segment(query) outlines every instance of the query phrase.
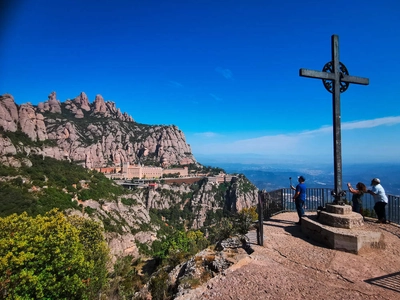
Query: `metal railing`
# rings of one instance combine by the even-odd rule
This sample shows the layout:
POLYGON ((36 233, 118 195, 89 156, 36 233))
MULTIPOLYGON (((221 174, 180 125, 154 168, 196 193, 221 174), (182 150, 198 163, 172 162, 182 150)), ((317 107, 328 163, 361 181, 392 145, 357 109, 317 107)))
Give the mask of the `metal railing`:
MULTIPOLYGON (((295 204, 292 199, 294 191, 289 188, 284 188, 263 193, 264 210, 263 214, 265 220, 278 213, 290 211, 296 211, 295 204)), ((305 212, 310 211, 317 211, 319 206, 325 206, 325 204, 333 202, 334 198, 331 194, 332 189, 326 188, 307 188, 306 193, 305 212)), ((400 196, 388 195, 388 205, 386 205, 386 213, 388 221, 395 223, 400 224, 400 196)), ((364 194, 362 201, 362 214, 368 217, 377 218, 373 208, 375 203, 373 197, 369 194, 364 194)), ((352 193, 346 192, 346 201, 351 204, 352 193)))

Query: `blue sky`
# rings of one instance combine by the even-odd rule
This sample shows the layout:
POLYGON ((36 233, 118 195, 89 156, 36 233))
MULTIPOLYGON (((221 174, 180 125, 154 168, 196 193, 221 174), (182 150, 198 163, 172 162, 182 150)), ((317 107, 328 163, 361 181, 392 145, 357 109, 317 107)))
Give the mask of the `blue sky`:
POLYGON ((370 86, 351 85, 341 96, 343 162, 400 162, 400 108, 399 104, 400 60, 400 2, 396 0, 366 1, 252 1, 207 1, 143 0, 121 1, 31 0, 2 1, 0 28, 0 94, 9 93, 13 95, 17 104, 29 102, 35 105, 46 100, 49 93, 55 90, 60 101, 75 97, 84 91, 92 103, 97 94, 116 103, 122 112, 128 112, 138 123, 176 125, 184 132, 197 160, 209 158, 251 162, 286 161, 295 160, 332 162, 332 98, 319 80, 299 76, 299 68, 319 70, 331 59, 331 34, 339 34, 340 50, 340 61, 345 64, 351 75, 370 78, 370 86))

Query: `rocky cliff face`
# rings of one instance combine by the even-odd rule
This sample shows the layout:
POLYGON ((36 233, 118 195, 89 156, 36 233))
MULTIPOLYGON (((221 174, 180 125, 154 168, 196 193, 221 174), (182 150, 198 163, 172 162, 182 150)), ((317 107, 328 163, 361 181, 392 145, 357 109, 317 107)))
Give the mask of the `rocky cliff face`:
POLYGON ((116 108, 115 103, 110 101, 105 101, 101 95, 97 95, 93 103, 90 103, 86 94, 82 93, 75 98, 62 103, 55 97, 57 93, 53 92, 48 96, 48 100, 35 106, 29 103, 17 105, 11 95, 7 94, 0 96, 0 126, 2 130, 0 134, 0 156, 13 155, 19 153, 28 155, 32 153, 55 158, 61 160, 65 159, 76 162, 88 168, 96 168, 108 166, 120 166, 125 162, 133 163, 172 164, 185 164, 196 163, 190 147, 186 142, 184 134, 175 126, 154 126, 139 124, 134 121, 132 117, 116 108), (13 140, 4 133, 21 131, 31 139, 30 143, 13 140))
MULTIPOLYGON (((54 92, 49 95, 48 100, 35 106, 30 103, 17 105, 11 95, 0 96, 0 163, 15 167, 32 166, 30 155, 37 154, 61 160, 68 160, 90 168, 121 165, 125 162, 134 163, 167 164, 185 164, 196 163, 183 133, 175 126, 152 126, 135 123, 133 118, 117 109, 113 102, 106 101, 98 94, 92 105, 84 93, 71 100, 60 102, 54 92)), ((136 243, 150 245, 156 238, 157 227, 151 223, 149 209, 172 209, 189 212, 190 221, 180 217, 179 221, 187 228, 200 228, 225 209, 235 212, 245 207, 251 207, 257 203, 257 189, 242 176, 237 176, 228 182, 220 184, 203 179, 197 184, 187 184, 175 185, 161 184, 155 189, 140 189, 127 193, 125 201, 107 202, 99 199, 82 201, 75 199, 84 209, 89 207, 90 217, 101 221, 107 229, 106 237, 114 258, 123 255, 131 255, 136 258, 139 254, 136 243), (133 206, 124 203, 135 203, 133 206)), ((83 211, 73 210, 69 213, 88 215, 83 211)))
MULTIPOLYGON (((83 208, 89 207, 93 210, 90 218, 99 221, 107 226, 105 236, 110 248, 113 262, 119 257, 130 255, 135 258, 139 257, 139 250, 137 247, 136 242, 150 245, 156 239, 156 227, 146 226, 147 230, 142 230, 142 226, 151 223, 149 214, 141 200, 134 195, 127 194, 122 197, 126 199, 132 199, 136 204, 126 205, 121 202, 121 198, 116 202, 105 201, 101 203, 93 200, 83 201, 80 202, 83 208)), ((66 212, 71 215, 76 215, 88 217, 88 214, 75 210, 70 210, 66 212)))
MULTIPOLYGON (((130 255, 134 257, 139 257, 139 251, 135 242, 150 245, 157 239, 156 235, 157 227, 150 222, 149 209, 169 209, 175 206, 182 211, 186 205, 193 214, 193 220, 180 220, 187 228, 198 229, 204 226, 210 216, 209 211, 215 212, 224 208, 234 212, 257 205, 258 189, 242 176, 232 178, 231 182, 224 183, 222 190, 220 185, 203 180, 197 184, 195 190, 193 185, 184 184, 178 185, 160 184, 157 189, 138 189, 121 197, 115 202, 101 202, 90 200, 78 202, 84 207, 90 207, 92 211, 91 218, 100 221, 108 226, 106 237, 114 260, 120 256, 130 255), (125 198, 125 200, 135 204, 127 205, 122 203, 121 198, 125 198), (142 230, 144 225, 148 230, 142 230), (144 224, 151 224, 150 228, 144 224)), ((83 215, 78 211, 72 210, 68 213, 83 215)))
POLYGON ((233 177, 230 183, 224 186, 228 188, 225 190, 221 190, 221 186, 215 183, 206 182, 201 187, 198 192, 194 195, 192 203, 193 211, 196 212, 196 217, 192 228, 201 228, 204 224, 207 218, 207 215, 209 211, 215 212, 224 208, 224 207, 231 212, 239 212, 244 208, 248 208, 257 205, 258 195, 258 189, 243 176, 236 177, 233 177))
POLYGON ((151 190, 138 191, 138 199, 142 199, 149 211, 151 208, 158 209, 168 209, 174 206, 178 206, 179 210, 183 210, 185 206, 189 207, 193 215, 193 222, 187 222, 189 220, 180 220, 187 223, 187 227, 198 229, 204 226, 206 221, 210 216, 210 211, 214 213, 225 208, 232 212, 239 212, 244 208, 248 208, 257 205, 258 197, 258 189, 243 176, 239 176, 233 177, 231 181, 223 184, 219 184, 205 180, 199 181, 194 191, 194 185, 182 184, 178 186, 165 184, 159 185, 157 189, 151 190))

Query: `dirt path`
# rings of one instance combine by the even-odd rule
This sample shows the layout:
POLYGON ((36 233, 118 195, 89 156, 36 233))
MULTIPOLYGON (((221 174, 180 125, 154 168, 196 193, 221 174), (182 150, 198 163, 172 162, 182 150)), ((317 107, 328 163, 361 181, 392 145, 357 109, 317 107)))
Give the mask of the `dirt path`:
POLYGON ((264 247, 253 245, 254 252, 227 270, 224 275, 220 275, 212 279, 208 283, 184 296, 184 300, 195 299, 329 299, 400 299, 400 227, 392 224, 377 224, 366 221, 364 225, 365 230, 382 231, 386 248, 370 250, 358 255, 329 249, 322 245, 306 238, 302 233, 300 227, 294 224, 297 219, 296 213, 285 213, 274 216, 270 221, 264 223, 264 247))

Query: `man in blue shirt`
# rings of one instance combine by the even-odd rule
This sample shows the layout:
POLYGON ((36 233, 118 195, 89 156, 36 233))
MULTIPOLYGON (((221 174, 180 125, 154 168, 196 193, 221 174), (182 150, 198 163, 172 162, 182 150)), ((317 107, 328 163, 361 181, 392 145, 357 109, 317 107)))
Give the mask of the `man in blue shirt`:
POLYGON ((379 178, 373 178, 371 182, 371 190, 366 191, 373 196, 375 203, 374 209, 378 218, 377 222, 382 223, 386 223, 386 210, 385 208, 388 202, 388 199, 385 193, 385 191, 380 182, 379 178))
POLYGON ((296 209, 299 217, 299 221, 295 223, 301 226, 301 219, 304 214, 304 206, 306 198, 306 190, 305 179, 302 175, 298 178, 299 184, 298 184, 295 189, 291 184, 291 189, 292 189, 296 191, 294 197, 293 195, 293 200, 295 203, 296 209))

